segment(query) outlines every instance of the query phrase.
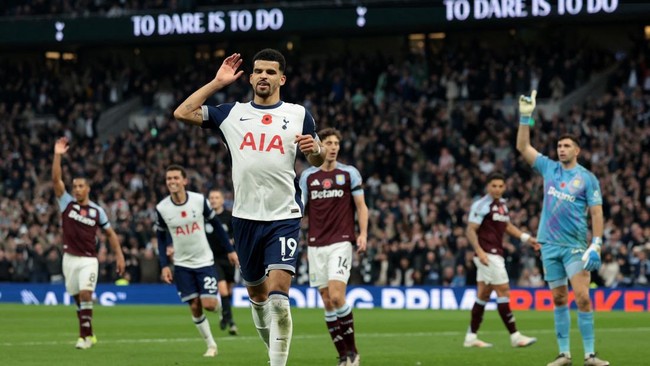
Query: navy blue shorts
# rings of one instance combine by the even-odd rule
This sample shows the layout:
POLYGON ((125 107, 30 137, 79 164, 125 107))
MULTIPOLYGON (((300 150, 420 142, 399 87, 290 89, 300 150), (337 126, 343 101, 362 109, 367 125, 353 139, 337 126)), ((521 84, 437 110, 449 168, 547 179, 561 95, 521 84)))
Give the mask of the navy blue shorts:
POLYGON ((198 297, 212 297, 216 298, 218 293, 217 280, 217 275, 215 267, 212 265, 207 267, 195 268, 190 268, 178 266, 174 266, 174 278, 178 293, 181 301, 186 302, 198 297))
POLYGON ((247 286, 254 286, 264 282, 266 276, 270 270, 280 269, 295 274, 295 267, 298 256, 300 224, 300 219, 291 219, 276 221, 256 221, 237 218, 233 217, 232 222, 236 249, 240 262, 242 278, 247 286))

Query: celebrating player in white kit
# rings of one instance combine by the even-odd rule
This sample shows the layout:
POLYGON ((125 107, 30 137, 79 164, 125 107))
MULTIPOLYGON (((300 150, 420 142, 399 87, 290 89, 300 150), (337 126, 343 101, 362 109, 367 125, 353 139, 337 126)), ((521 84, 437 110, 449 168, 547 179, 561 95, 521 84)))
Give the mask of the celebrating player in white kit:
POLYGON ((233 226, 236 250, 239 257, 242 277, 246 285, 250 299, 254 323, 267 348, 271 366, 286 366, 293 329, 288 294, 296 264, 300 226, 303 209, 294 166, 298 151, 305 154, 311 165, 320 166, 324 160, 325 149, 321 147, 316 134, 314 119, 303 106, 284 102, 280 98, 280 87, 286 83, 284 56, 276 50, 264 49, 255 55, 249 81, 254 91, 254 100, 246 103, 227 103, 216 106, 203 105, 207 98, 238 79, 244 72, 236 70, 243 64, 239 54, 235 53, 224 60, 214 79, 187 98, 174 112, 175 118, 182 122, 219 131, 228 147, 232 160, 232 176, 234 188, 233 226))
POLYGON ((219 307, 217 281, 218 280, 212 252, 206 236, 205 225, 206 220, 219 235, 221 243, 229 253, 234 250, 221 223, 203 195, 185 190, 187 183, 187 176, 184 168, 178 165, 170 165, 166 171, 166 184, 170 194, 156 205, 157 216, 156 227, 159 251, 159 259, 162 270, 162 279, 167 283, 175 282, 181 300, 189 305, 195 325, 206 342, 207 348, 204 356, 213 357, 217 355, 217 345, 212 335, 207 317, 203 313, 203 309, 214 313, 219 307), (173 255, 174 273, 172 274, 168 257, 166 254, 170 236, 173 246, 173 255))

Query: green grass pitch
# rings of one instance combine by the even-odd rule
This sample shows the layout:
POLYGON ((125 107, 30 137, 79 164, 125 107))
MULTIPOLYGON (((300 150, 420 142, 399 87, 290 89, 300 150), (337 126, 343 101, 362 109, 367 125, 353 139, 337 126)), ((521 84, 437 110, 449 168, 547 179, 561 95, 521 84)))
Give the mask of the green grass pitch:
MULTIPOLYGON (((267 365, 266 351, 253 326, 249 309, 235 309, 235 318, 240 329, 240 336, 229 336, 218 328, 218 315, 208 317, 219 347, 219 354, 215 359, 202 358, 205 346, 190 318, 187 306, 139 306, 95 307, 93 327, 100 342, 90 350, 77 350, 73 347, 77 337, 77 323, 73 306, 32 306, 1 304, 0 309, 0 365, 40 366, 75 365, 107 366, 138 365, 267 365)), ((555 357, 557 350, 554 334, 552 312, 515 312, 518 326, 522 333, 539 338, 537 343, 523 350, 510 347, 508 335, 496 311, 486 312, 479 336, 486 341, 494 343, 495 347, 490 349, 464 349, 461 344, 471 315, 466 311, 446 311, 355 309, 354 313, 358 347, 362 356, 362 365, 381 365, 544 365, 555 357)), ((601 357, 616 365, 650 365, 650 313, 598 312, 596 316, 596 349, 601 357)), ((322 310, 293 308, 294 333, 288 365, 336 365, 336 355, 324 323, 322 310)), ((572 312, 571 348, 575 365, 581 365, 583 350, 576 324, 577 313, 572 312)))

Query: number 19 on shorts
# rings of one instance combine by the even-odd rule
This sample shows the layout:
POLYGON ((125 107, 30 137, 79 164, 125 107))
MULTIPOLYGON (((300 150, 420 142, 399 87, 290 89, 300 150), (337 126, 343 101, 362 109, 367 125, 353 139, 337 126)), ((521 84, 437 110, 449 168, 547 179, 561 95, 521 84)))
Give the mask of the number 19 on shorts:
POLYGON ((292 260, 297 250, 298 246, 297 241, 293 238, 280 237, 279 240, 281 244, 281 261, 287 261, 292 260), (289 253, 287 255, 287 248, 289 253))

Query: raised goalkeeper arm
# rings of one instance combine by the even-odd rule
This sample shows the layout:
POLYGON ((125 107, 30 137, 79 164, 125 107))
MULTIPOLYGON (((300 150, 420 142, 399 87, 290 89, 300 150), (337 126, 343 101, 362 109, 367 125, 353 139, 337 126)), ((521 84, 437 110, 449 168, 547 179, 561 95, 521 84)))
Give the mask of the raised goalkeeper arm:
POLYGON ((521 94, 519 101, 519 125, 516 145, 517 149, 522 155, 524 159, 529 165, 533 164, 538 154, 537 150, 530 145, 530 128, 533 123, 532 115, 536 105, 536 98, 537 90, 532 90, 530 97, 521 94))

